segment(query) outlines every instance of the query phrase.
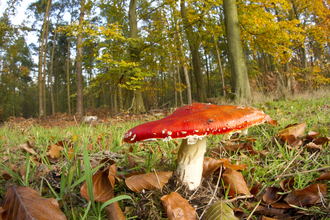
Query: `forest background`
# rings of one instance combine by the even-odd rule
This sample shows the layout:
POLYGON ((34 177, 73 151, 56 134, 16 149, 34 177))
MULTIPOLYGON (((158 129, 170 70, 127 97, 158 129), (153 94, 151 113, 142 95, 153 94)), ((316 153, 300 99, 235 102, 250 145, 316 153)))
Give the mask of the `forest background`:
POLYGON ((199 1, 183 0, 105 0, 87 1, 65 0, 39 0, 31 3, 26 12, 28 21, 16 26, 12 22, 22 0, 9 0, 1 7, 6 7, 0 21, 0 121, 5 121, 11 116, 35 117, 44 118, 49 115, 54 115, 58 112, 72 114, 76 113, 85 114, 88 109, 107 108, 114 114, 128 109, 136 113, 159 107, 175 107, 195 101, 202 102, 214 102, 221 97, 233 99, 250 99, 255 93, 284 95, 309 90, 315 90, 330 84, 330 2, 325 0, 279 0, 275 1, 257 0, 248 1, 240 0, 203 0, 199 1), (36 33, 38 43, 27 44, 27 36, 29 32, 36 33))

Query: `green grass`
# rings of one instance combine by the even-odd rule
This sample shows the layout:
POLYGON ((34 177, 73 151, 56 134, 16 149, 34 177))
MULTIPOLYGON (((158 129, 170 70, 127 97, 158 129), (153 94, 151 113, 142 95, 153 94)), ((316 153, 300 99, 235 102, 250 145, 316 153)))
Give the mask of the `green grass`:
MULTIPOLYGON (((105 218, 104 206, 97 202, 89 202, 80 196, 80 185, 86 180, 90 191, 91 176, 95 170, 86 168, 90 160, 94 158, 100 159, 111 156, 115 153, 120 153, 120 157, 115 158, 117 166, 121 168, 122 173, 128 172, 128 160, 123 151, 127 152, 130 146, 121 142, 123 134, 131 128, 144 122, 140 120, 134 120, 127 122, 114 122, 110 124, 103 124, 94 126, 82 125, 61 128, 55 127, 46 128, 32 125, 24 128, 17 126, 3 125, 0 129, 0 158, 9 157, 7 162, 0 161, 0 167, 12 176, 12 180, 6 181, 0 177, 0 202, 3 201, 8 184, 22 185, 41 190, 47 183, 42 178, 34 179, 34 173, 38 171, 32 160, 32 156, 16 147, 31 140, 34 144, 34 149, 49 169, 52 165, 47 158, 47 146, 62 140, 74 141, 74 151, 81 154, 80 163, 86 165, 83 171, 78 163, 74 164, 68 157, 67 147, 63 152, 65 156, 55 164, 70 171, 66 177, 63 175, 61 181, 61 187, 59 191, 52 189, 44 191, 42 196, 56 198, 60 203, 63 211, 68 219, 100 219, 105 218), (19 171, 25 165, 25 178, 7 164, 14 164, 19 171), (94 144, 93 151, 87 151, 87 145, 94 144)), ((270 152, 264 156, 256 155, 257 156, 248 155, 242 158, 240 153, 233 154, 231 158, 233 162, 245 163, 249 168, 242 172, 249 186, 256 182, 268 186, 279 186, 280 181, 286 178, 276 179, 280 175, 294 173, 316 169, 330 164, 329 146, 325 146, 322 152, 313 154, 304 150, 299 154, 299 150, 289 149, 286 145, 282 146, 276 143, 271 143, 272 137, 280 130, 291 124, 303 122, 307 123, 305 134, 312 130, 326 137, 330 137, 330 95, 326 93, 317 93, 313 95, 276 100, 269 99, 249 104, 263 110, 280 123, 276 128, 267 124, 251 128, 248 135, 256 139, 253 146, 256 151, 266 150, 270 152)), ((153 169, 160 171, 167 171, 174 170, 176 165, 176 155, 171 153, 173 149, 177 147, 173 142, 158 141, 145 143, 132 145, 133 150, 131 154, 140 159, 137 170, 149 172, 153 169), (167 159, 160 164, 161 156, 167 159)), ((321 172, 304 173, 295 175, 294 188, 300 189, 310 185, 310 181, 318 177, 321 172)), ((139 198, 129 191, 122 181, 115 189, 115 195, 130 195, 136 204, 139 198)), ((213 136, 208 139, 208 147, 211 148, 220 145, 221 136, 213 136)), ((318 207, 314 205, 309 211, 316 214, 320 211, 318 207)), ((120 200, 119 204, 123 206, 127 204, 120 200)), ((325 201, 330 202, 328 194, 325 201)), ((127 218, 132 217, 131 213, 127 218)))

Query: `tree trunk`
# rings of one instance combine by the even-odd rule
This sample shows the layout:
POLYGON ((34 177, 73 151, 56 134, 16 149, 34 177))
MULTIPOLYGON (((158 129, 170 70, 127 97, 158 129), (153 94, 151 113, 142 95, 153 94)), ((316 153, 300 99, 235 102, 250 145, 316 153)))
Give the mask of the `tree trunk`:
MULTIPOLYGON (((83 86, 82 67, 82 53, 83 49, 82 44, 83 34, 81 31, 78 35, 77 40, 77 53, 76 62, 77 82, 77 113, 81 115, 83 115, 83 86)), ((82 28, 82 24, 84 17, 84 12, 85 0, 81 0, 81 6, 79 20, 79 27, 82 28)))
POLYGON ((207 97, 205 88, 203 75, 201 70, 201 66, 199 52, 199 45, 200 43, 198 39, 196 40, 197 36, 193 33, 192 25, 190 24, 187 16, 185 4, 185 0, 181 0, 181 14, 184 22, 185 28, 186 26, 185 31, 188 39, 190 50, 191 50, 193 67, 196 84, 197 89, 198 101, 201 102, 207 102, 207 97))
POLYGON ((237 100, 244 98, 249 99, 251 98, 251 94, 246 63, 241 41, 239 25, 237 11, 236 0, 224 0, 223 2, 225 18, 225 22, 228 48, 229 60, 231 66, 232 86, 233 98, 237 100))
POLYGON ((53 64, 55 48, 56 36, 57 32, 57 28, 58 24, 56 24, 55 31, 54 30, 53 44, 51 58, 50 77, 49 75, 50 87, 51 106, 52 112, 52 116, 56 115, 55 114, 54 96, 53 91, 53 64))
POLYGON ((42 87, 43 107, 44 110, 43 119, 46 119, 47 112, 46 99, 46 65, 47 51, 48 39, 48 35, 49 21, 49 14, 48 16, 46 28, 45 39, 44 55, 43 68, 43 78, 42 87))
POLYGON ((42 98, 43 94, 42 90, 43 92, 42 81, 43 83, 42 76, 42 61, 44 50, 43 51, 45 35, 47 19, 51 5, 51 0, 49 0, 47 4, 46 12, 45 13, 43 26, 42 33, 41 37, 42 37, 40 49, 39 61, 38 68, 38 81, 39 99, 39 120, 40 118, 40 117, 44 117, 43 99, 42 98))
POLYGON ((123 109, 123 100, 122 93, 122 89, 119 85, 118 87, 118 92, 119 106, 119 110, 120 112, 123 111, 124 107, 123 109))
MULTIPOLYGON (((137 15, 136 12, 137 1, 139 0, 132 0, 130 1, 129 10, 129 24, 130 28, 129 32, 130 34, 130 38, 138 39, 137 15)), ((145 112, 145 108, 143 100, 141 91, 140 89, 136 89, 135 94, 133 97, 135 97, 133 107, 133 111, 136 113, 145 112)), ((140 62, 140 50, 138 47, 138 45, 134 44, 135 45, 131 45, 130 53, 131 59, 133 62, 138 63, 140 62)))
MULTIPOLYGON (((179 41, 179 54, 182 59, 184 59, 181 63, 182 67, 183 65, 183 70, 186 84, 187 102, 187 104, 191 104, 192 103, 191 86, 189 78, 188 70, 187 65, 185 61, 185 52, 182 45, 183 45, 182 39, 179 31, 179 27, 177 23, 177 21, 175 21, 176 29, 176 35, 179 41)), ((183 102, 180 104, 183 105, 183 102)))
POLYGON ((70 75, 69 77, 70 69, 70 47, 71 41, 69 36, 68 42, 67 57, 67 95, 68 111, 69 116, 71 113, 70 95, 70 75))
POLYGON ((217 59, 219 68, 220 76, 221 74, 222 88, 222 96, 225 97, 226 95, 225 85, 224 76, 222 68, 221 59, 218 46, 217 43, 217 41, 214 35, 213 36, 215 41, 215 45, 217 54, 217 59))

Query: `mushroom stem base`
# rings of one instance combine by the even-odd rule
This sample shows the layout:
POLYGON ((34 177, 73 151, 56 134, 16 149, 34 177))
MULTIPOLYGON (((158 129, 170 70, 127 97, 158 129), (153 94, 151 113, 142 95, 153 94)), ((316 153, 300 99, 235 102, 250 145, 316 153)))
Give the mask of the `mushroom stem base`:
POLYGON ((204 155, 206 150, 206 138, 198 139, 195 144, 189 145, 188 146, 187 139, 183 139, 178 154, 178 167, 176 172, 183 183, 188 186, 190 190, 194 190, 200 185, 202 176, 204 155))

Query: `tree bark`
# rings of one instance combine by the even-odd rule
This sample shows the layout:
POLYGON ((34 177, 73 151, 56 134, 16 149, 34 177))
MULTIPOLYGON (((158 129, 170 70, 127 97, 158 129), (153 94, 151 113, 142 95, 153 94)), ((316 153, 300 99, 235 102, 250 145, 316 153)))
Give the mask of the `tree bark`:
POLYGON ((69 116, 71 113, 70 95, 70 75, 69 77, 70 69, 70 48, 71 40, 69 36, 68 39, 69 37, 68 41, 67 58, 67 95, 68 111, 69 116))
POLYGON ((50 82, 50 94, 52 114, 53 117, 55 114, 55 107, 54 102, 53 85, 53 64, 55 48, 56 36, 57 32, 57 28, 58 24, 57 23, 54 31, 53 44, 51 58, 50 76, 49 80, 50 82))
POLYGON ((213 36, 215 41, 215 45, 217 54, 217 58, 219 69, 219 71, 221 76, 222 86, 222 94, 224 98, 226 95, 225 85, 224 76, 223 70, 222 68, 221 59, 218 46, 217 43, 217 41, 214 35, 213 36))
MULTIPOLYGON (((182 39, 179 31, 179 27, 177 21, 175 20, 176 31, 175 35, 177 36, 179 43, 178 47, 179 51, 179 55, 183 60, 181 63, 182 67, 183 65, 183 70, 186 84, 187 102, 187 104, 191 104, 192 102, 191 87, 190 80, 189 78, 187 65, 185 61, 185 52, 182 45, 183 45, 182 39)), ((183 102, 180 104, 183 105, 183 102)))
POLYGON ((233 98, 236 100, 243 99, 241 98, 250 99, 251 98, 251 94, 246 63, 241 41, 239 25, 238 16, 237 11, 236 0, 224 0, 223 2, 225 18, 225 22, 228 48, 229 60, 231 67, 232 86, 233 98))
POLYGON ((43 46, 44 48, 44 43, 46 27, 47 19, 51 5, 51 0, 49 0, 47 4, 46 12, 45 13, 43 26, 42 33, 41 37, 42 37, 40 49, 39 61, 38 68, 38 80, 39 106, 39 120, 40 118, 40 117, 44 117, 43 99, 43 89, 42 85, 43 81, 42 76, 42 60, 44 51, 43 46))
POLYGON ((207 97, 205 88, 203 75, 201 69, 200 57, 199 52, 199 46, 200 42, 199 42, 198 38, 193 32, 192 26, 189 22, 186 11, 185 0, 181 0, 181 13, 185 26, 186 26, 185 31, 187 36, 192 57, 193 69, 196 83, 198 99, 199 102, 207 102, 207 97))
POLYGON ((44 110, 43 119, 46 119, 47 112, 46 99, 46 65, 47 51, 48 39, 48 35, 49 21, 49 13, 48 15, 48 19, 46 27, 45 40, 44 54, 43 69, 43 78, 42 87, 43 108, 44 110))
MULTIPOLYGON (((77 113, 81 115, 83 115, 83 86, 82 67, 82 53, 83 49, 82 44, 83 34, 84 33, 80 32, 77 38, 77 53, 76 62, 77 82, 77 113)), ((82 23, 84 18, 84 14, 85 0, 81 0, 81 6, 79 20, 79 27, 82 28, 82 23)))
MULTIPOLYGON (((129 32, 130 34, 130 38, 137 39, 138 37, 137 16, 136 11, 137 1, 139 0, 132 0, 130 1, 129 10, 129 24, 130 28, 129 32)), ((145 108, 142 96, 141 89, 136 89, 135 93, 133 97, 135 97, 133 107, 133 111, 136 113, 145 112, 145 108)), ((130 53, 131 59, 134 62, 139 63, 140 61, 140 52, 141 52, 137 45, 133 43, 135 45, 131 45, 130 53)))

